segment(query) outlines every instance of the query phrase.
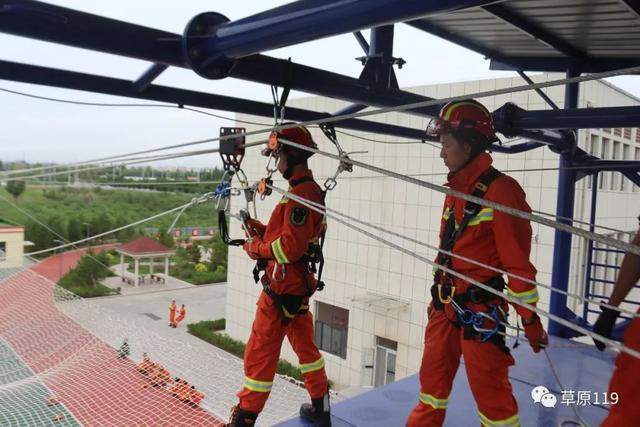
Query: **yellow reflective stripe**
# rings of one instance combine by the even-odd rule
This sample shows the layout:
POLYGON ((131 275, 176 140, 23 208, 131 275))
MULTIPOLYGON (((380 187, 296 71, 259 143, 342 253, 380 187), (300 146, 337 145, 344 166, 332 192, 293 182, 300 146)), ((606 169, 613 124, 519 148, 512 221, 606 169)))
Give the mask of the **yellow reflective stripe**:
POLYGON ((480 107, 487 115, 487 119, 491 117, 490 113, 483 107, 476 103, 468 102, 456 102, 446 111, 444 116, 443 118, 445 121, 449 121, 452 113, 459 107, 465 105, 471 105, 476 107, 480 107))
POLYGON ((325 362, 323 358, 321 356, 321 358, 314 362, 306 364, 300 364, 299 368, 300 368, 301 373, 304 374, 312 372, 317 371, 325 367, 325 362))
POLYGON ((443 399, 439 399, 429 394, 424 393, 420 393, 419 398, 423 404, 432 406, 435 409, 446 409, 448 404, 449 398, 443 399))
POLYGON ((280 199, 279 204, 285 204, 289 202, 289 199, 285 196, 283 196, 281 200, 280 199))
POLYGON ((519 415, 517 413, 513 416, 506 419, 500 420, 492 420, 488 418, 480 412, 478 412, 481 424, 487 427, 519 427, 520 425, 519 415))
POLYGON ((480 224, 482 222, 490 221, 494 220, 493 209, 489 208, 484 208, 486 209, 483 209, 475 216, 469 221, 468 226, 472 226, 480 224))
POLYGON ((511 289, 507 286, 507 292, 509 296, 516 298, 525 303, 535 303, 539 300, 539 296, 537 288, 522 292, 516 292, 511 289))
POLYGON ((279 264, 287 264, 290 262, 289 261, 286 256, 282 247, 281 244, 280 238, 279 238, 274 241, 273 241, 271 245, 274 256, 279 264))
POLYGON ((271 391, 272 386, 273 382, 269 382, 256 380, 245 376, 244 387, 252 391, 257 392, 262 392, 267 393, 271 391))
POLYGON ((444 212, 442 217, 445 221, 448 220, 451 214, 451 211, 449 207, 447 207, 444 212))

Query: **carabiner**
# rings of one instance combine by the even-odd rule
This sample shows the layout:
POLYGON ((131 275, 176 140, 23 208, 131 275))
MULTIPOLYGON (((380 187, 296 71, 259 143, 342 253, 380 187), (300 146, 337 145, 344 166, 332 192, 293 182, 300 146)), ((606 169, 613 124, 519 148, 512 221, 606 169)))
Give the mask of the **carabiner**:
POLYGON ((438 293, 438 297, 441 303, 446 304, 450 304, 452 301, 452 296, 453 294, 454 296, 456 287, 454 286, 449 286, 450 290, 446 300, 443 299, 442 294, 442 286, 444 285, 439 284, 437 285, 438 293))

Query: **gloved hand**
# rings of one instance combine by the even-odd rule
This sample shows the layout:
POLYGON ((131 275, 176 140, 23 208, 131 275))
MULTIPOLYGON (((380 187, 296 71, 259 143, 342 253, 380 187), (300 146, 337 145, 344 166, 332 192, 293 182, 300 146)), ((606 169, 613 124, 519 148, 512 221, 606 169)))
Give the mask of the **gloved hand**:
POLYGON ((538 315, 534 314, 530 319, 526 320, 523 317, 522 321, 525 331, 525 335, 531 346, 534 352, 537 353, 548 345, 548 336, 542 325, 541 321, 538 315))
POLYGON ((258 236, 254 236, 251 241, 247 241, 244 243, 243 248, 247 253, 251 259, 256 260, 264 258, 271 258, 271 249, 269 244, 265 242, 258 236))
POLYGON ((246 225, 248 229, 247 231, 250 237, 257 236, 263 238, 265 230, 266 230, 266 226, 256 219, 250 218, 246 221, 246 225))
MULTIPOLYGON (((621 312, 606 307, 602 307, 602 311, 593 327, 593 332, 610 339, 613 328, 620 313, 621 312)), ((595 344, 598 350, 602 351, 606 348, 606 344, 603 342, 593 338, 595 344)))

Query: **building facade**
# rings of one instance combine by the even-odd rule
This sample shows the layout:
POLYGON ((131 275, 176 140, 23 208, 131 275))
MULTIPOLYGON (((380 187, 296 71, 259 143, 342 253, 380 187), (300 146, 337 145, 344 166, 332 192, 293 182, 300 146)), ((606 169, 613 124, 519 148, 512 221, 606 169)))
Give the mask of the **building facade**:
MULTIPOLYGON (((323 351, 329 376, 338 387, 368 387, 382 385, 417 372, 421 361, 433 267, 390 248, 329 219, 325 251, 325 290, 314 295, 311 306, 316 321, 316 342, 323 351)), ((327 205, 338 211, 437 247, 443 194, 357 168, 351 173, 343 173, 336 188, 327 195, 327 205)), ((433 144, 411 143, 387 136, 348 131, 352 136, 338 134, 342 146, 354 159, 438 184, 446 183, 446 170, 439 156, 439 147, 433 144)), ((510 155, 494 154, 494 165, 518 180, 526 191, 528 202, 535 211, 554 214, 556 208, 559 156, 545 147, 528 152, 510 155)), ((230 248, 226 313, 227 333, 245 342, 249 335, 260 287, 253 282, 251 271, 254 264, 240 248, 230 248)), ((638 188, 618 173, 600 173, 597 218, 598 224, 626 231, 636 230, 640 201, 638 188)), ((597 129, 579 132, 579 146, 587 151, 605 159, 640 159, 640 129, 597 129)), ((413 92, 429 97, 440 98, 523 85, 521 78, 503 78, 408 88, 413 92)), ((639 105, 640 100, 605 82, 595 81, 581 84, 580 107, 639 105)), ((554 230, 534 223, 531 259, 538 270, 538 282, 551 283, 554 230)), ((510 101, 528 110, 549 108, 533 90, 478 99, 492 111, 510 101)), ((585 283, 587 243, 574 236, 569 292, 583 295, 585 283)), ((576 188, 575 219, 589 221, 592 179, 581 179, 576 188)), ((318 97, 290 100, 289 105, 324 112, 334 112, 345 106, 344 102, 318 97)), ((365 118, 415 128, 427 128, 427 118, 405 114, 389 113, 365 118)), ((259 150, 248 149, 242 168, 252 182, 265 175, 266 159, 260 156, 259 150)), ((316 155, 309 162, 319 183, 336 172, 337 161, 316 155)), ((436 251, 390 236, 383 237, 433 260, 436 251)), ((275 194, 258 203, 258 218, 265 222, 280 197, 275 194)), ((322 150, 337 151, 318 128, 312 128, 311 132, 322 150)), ((544 90, 558 105, 563 105, 564 86, 544 90)), ((281 356, 295 364, 298 360, 286 341, 281 356)), ((549 290, 540 289, 540 308, 549 309, 549 290)), ((569 298, 569 307, 581 315, 584 306, 577 300, 569 298)), ((237 115, 238 120, 269 123, 265 118, 237 115)), ((232 198, 232 213, 244 206, 244 199, 232 198)), ((243 235, 237 221, 231 220, 232 236, 243 235)), ((592 271, 592 277, 610 277, 611 271, 592 271)), ((563 76, 543 74, 535 77, 536 82, 563 76)), ((286 184, 278 175, 274 185, 286 189, 286 184)), ((249 131, 263 127, 239 123, 249 131)), ((607 258, 603 262, 613 264, 620 259, 607 258)), ((612 231, 596 230, 607 235, 612 231)))
POLYGON ((19 268, 23 266, 24 244, 24 227, 17 225, 0 221, 0 269, 9 268, 19 268))

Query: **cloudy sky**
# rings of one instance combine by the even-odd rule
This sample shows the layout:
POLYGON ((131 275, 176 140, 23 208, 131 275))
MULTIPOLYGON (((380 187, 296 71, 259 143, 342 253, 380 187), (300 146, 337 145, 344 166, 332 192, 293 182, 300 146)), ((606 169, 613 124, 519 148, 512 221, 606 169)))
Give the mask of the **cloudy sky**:
MULTIPOLYGON (((35 100, 0 92, 0 160, 73 162, 216 136, 220 126, 229 125, 225 121, 184 111, 158 109, 102 108, 67 105, 35 100)), ((479 55, 404 25, 396 25, 394 54, 407 60, 407 65, 397 72, 400 85, 405 87, 427 84, 501 77, 511 73, 488 71, 489 63, 479 55)), ((191 0, 187 2, 161 0, 120 0, 100 1, 72 0, 47 0, 51 3, 181 34, 187 22, 196 14, 206 11, 215 11, 223 14, 233 20, 289 2, 272 0, 230 1, 191 0)), ((149 63, 22 38, 0 34, 0 59, 104 75, 134 80, 148 67, 149 63)), ((283 58, 291 57, 295 62, 357 77, 363 67, 354 58, 363 54, 353 35, 347 34, 266 53, 283 58)), ((170 68, 155 81, 160 84, 271 102, 270 87, 233 79, 214 81, 206 80, 185 69, 170 68)), ((0 87, 46 96, 85 101, 110 102, 128 102, 124 99, 88 93, 21 84, 0 80, 0 87)), ((216 156, 210 155, 156 164, 204 167, 219 163, 216 156)), ((613 83, 640 97, 640 76, 630 76, 611 79, 613 83)), ((301 92, 291 96, 305 96, 301 92)), ((228 116, 232 113, 219 113, 228 116)))

